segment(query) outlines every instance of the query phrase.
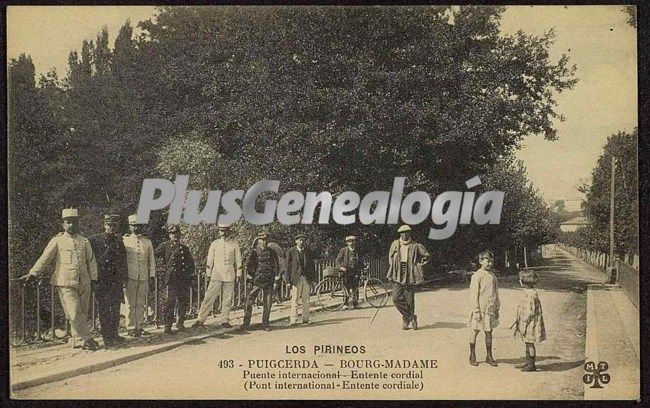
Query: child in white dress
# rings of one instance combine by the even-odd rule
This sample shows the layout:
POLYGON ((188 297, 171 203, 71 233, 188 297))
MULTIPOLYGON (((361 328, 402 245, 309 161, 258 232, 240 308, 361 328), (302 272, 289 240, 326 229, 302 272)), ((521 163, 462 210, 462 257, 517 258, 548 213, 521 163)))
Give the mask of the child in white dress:
POLYGON ((492 331, 498 324, 500 302, 498 294, 498 281, 492 270, 494 262, 494 256, 491 251, 487 250, 479 253, 479 262, 482 267, 472 275, 470 285, 470 304, 472 308, 469 318, 468 325, 472 330, 470 336, 470 354, 469 361, 472 366, 478 366, 476 359, 475 349, 477 334, 481 331, 485 332, 486 354, 486 363, 492 366, 498 366, 492 355, 492 331))
POLYGON ((515 366, 525 372, 532 372, 536 371, 535 361, 536 353, 535 343, 546 340, 546 332, 542 313, 542 309, 538 294, 534 287, 538 280, 537 274, 531 270, 522 270, 519 274, 519 282, 525 289, 517 308, 517 315, 516 320, 513 324, 514 328, 514 336, 521 339, 525 342, 526 350, 526 363, 521 365, 515 366))

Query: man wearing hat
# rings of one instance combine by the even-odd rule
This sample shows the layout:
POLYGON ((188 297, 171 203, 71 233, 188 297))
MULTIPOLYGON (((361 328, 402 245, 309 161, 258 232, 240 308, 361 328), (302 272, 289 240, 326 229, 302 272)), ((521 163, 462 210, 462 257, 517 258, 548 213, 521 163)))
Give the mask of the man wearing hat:
POLYGON ((124 243, 117 235, 117 230, 119 223, 119 216, 112 214, 106 214, 103 221, 105 232, 91 236, 89 239, 94 253, 97 258, 98 270, 97 286, 95 292, 98 308, 100 323, 100 330, 105 346, 109 347, 125 340, 118 333, 119 326, 120 304, 124 297, 123 288, 128 281, 126 254, 124 243))
POLYGON ((231 227, 227 224, 218 224, 219 238, 211 243, 208 251, 206 264, 206 275, 210 277, 209 284, 199 310, 197 320, 192 327, 203 327, 208 315, 213 308, 216 299, 223 289, 223 293, 221 297, 221 325, 225 327, 232 327, 229 322, 229 315, 233 300, 234 289, 237 281, 242 277, 242 258, 240 246, 235 240, 231 238, 231 227))
POLYGON ((91 298, 91 286, 95 284, 98 276, 97 265, 91 245, 88 240, 77 233, 78 225, 78 209, 71 208, 62 210, 63 226, 64 231, 52 238, 42 254, 28 274, 20 278, 25 282, 35 277, 39 276, 48 265, 55 260, 55 268, 50 283, 57 290, 65 314, 72 328, 73 338, 81 338, 83 342, 81 348, 95 351, 99 346, 91 334, 91 327, 88 317, 91 298))
POLYGON ((189 291, 191 276, 195 270, 195 266, 193 258, 189 249, 186 245, 181 243, 181 231, 179 225, 172 225, 167 228, 170 239, 159 246, 155 251, 155 255, 163 259, 165 266, 165 274, 164 281, 167 286, 167 292, 164 315, 165 323, 164 334, 174 334, 171 328, 174 321, 174 306, 177 305, 178 317, 176 324, 178 331, 185 331, 184 323, 186 316, 186 311, 189 300, 189 291))
POLYGON ((286 268, 284 274, 284 280, 291 284, 290 324, 293 325, 297 324, 298 309, 302 304, 302 324, 309 324, 309 315, 310 283, 314 282, 317 278, 312 251, 305 245, 305 234, 299 234, 294 237, 295 245, 287 251, 286 260, 286 268))
POLYGON ((423 245, 412 240, 411 235, 411 228, 407 225, 402 225, 398 230, 399 238, 392 243, 389 252, 389 268, 387 276, 388 280, 392 282, 393 286, 393 301, 395 306, 402 315, 403 319, 403 329, 408 330, 410 323, 415 331, 418 327, 417 317, 415 314, 415 302, 413 285, 421 283, 423 274, 422 271, 422 266, 428 262, 430 255, 423 245))
MULTIPOLYGON (((362 274, 363 266, 361 258, 356 247, 357 240, 355 236, 351 235, 345 238, 346 246, 340 249, 335 262, 336 266, 343 274, 343 282, 348 292, 352 294, 352 305, 354 308, 358 308, 359 287, 359 276, 362 274)), ((348 305, 348 297, 346 297, 344 303, 343 308, 346 309, 348 305)))
POLYGON ((246 299, 245 306, 245 313, 243 323, 239 330, 241 332, 245 332, 250 326, 253 304, 260 291, 262 291, 263 299, 262 328, 268 332, 270 329, 269 320, 273 297, 273 286, 275 281, 275 277, 279 274, 279 259, 277 253, 267 245, 269 236, 267 231, 261 231, 257 236, 257 244, 250 253, 246 265, 247 274, 252 277, 253 286, 246 299))
POLYGON ((127 258, 128 281, 125 289, 125 293, 129 309, 128 317, 126 322, 129 336, 138 337, 144 334, 150 334, 142 329, 144 323, 147 297, 149 290, 149 283, 150 279, 155 277, 156 271, 153 245, 151 241, 142 234, 142 226, 136 222, 136 215, 129 215, 128 220, 130 233, 123 236, 123 242, 126 250, 127 258))

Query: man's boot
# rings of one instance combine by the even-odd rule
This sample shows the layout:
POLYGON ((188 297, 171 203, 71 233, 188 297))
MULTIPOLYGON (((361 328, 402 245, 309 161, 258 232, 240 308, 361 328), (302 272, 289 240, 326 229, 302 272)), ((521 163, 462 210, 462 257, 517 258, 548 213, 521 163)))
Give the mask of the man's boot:
POLYGON ((248 332, 249 326, 250 325, 245 323, 241 325, 233 332, 236 334, 247 334, 248 332))
POLYGON ((515 365, 515 368, 520 369, 522 369, 530 364, 530 353, 528 347, 526 347, 526 360, 525 362, 521 364, 515 365))
POLYGON ((186 331, 186 327, 184 325, 184 321, 180 320, 179 320, 176 325, 176 327, 179 332, 183 332, 186 331))
POLYGON ((470 365, 474 366, 478 366, 478 363, 476 359, 475 348, 475 343, 470 343, 470 352, 469 361, 470 365))
POLYGON ((418 328, 417 316, 415 315, 413 315, 411 323, 412 323, 412 326, 413 330, 417 330, 418 328))
POLYGON ((521 368, 521 371, 526 372, 535 372, 536 370, 535 360, 535 356, 529 356, 528 359, 528 364, 521 368))
POLYGON ((87 350, 96 351, 98 348, 99 350, 99 345, 94 339, 90 338, 91 339, 85 340, 83 341, 82 348, 83 350, 87 350))
POLYGON ((486 359, 486 363, 494 367, 498 366, 492 355, 492 338, 486 338, 486 355, 487 353, 486 359))
POLYGON ((408 330, 409 328, 410 320, 404 320, 403 318, 403 324, 402 329, 404 330, 408 330))
POLYGON ((173 331, 172 330, 172 323, 166 323, 165 326, 164 330, 164 334, 168 334, 172 335, 176 333, 173 331))

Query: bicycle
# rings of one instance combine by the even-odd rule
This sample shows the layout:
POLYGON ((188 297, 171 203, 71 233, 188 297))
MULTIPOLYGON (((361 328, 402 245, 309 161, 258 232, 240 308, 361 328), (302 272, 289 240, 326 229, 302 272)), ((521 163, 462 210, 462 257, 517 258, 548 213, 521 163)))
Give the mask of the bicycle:
MULTIPOLYGON (((351 294, 343 283, 343 277, 341 272, 337 268, 329 267, 324 270, 324 278, 316 285, 316 290, 318 302, 325 310, 334 311, 341 309, 345 302, 346 298, 351 299, 351 294)), ((382 308, 388 301, 388 291, 382 281, 376 278, 369 277, 369 265, 365 264, 363 271, 359 278, 358 289, 363 285, 363 300, 367 301, 373 308, 382 308)))

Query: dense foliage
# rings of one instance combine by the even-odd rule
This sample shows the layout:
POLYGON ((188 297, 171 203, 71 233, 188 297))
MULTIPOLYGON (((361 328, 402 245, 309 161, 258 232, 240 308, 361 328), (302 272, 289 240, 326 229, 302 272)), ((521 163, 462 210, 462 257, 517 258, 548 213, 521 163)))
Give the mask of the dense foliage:
MULTIPOLYGON (((485 181, 476 193, 492 188, 507 191, 502 225, 485 227, 465 226, 447 241, 426 241, 427 222, 415 234, 441 256, 470 257, 485 246, 500 248, 518 244, 534 246, 548 239, 546 206, 526 180, 523 167, 510 158, 524 137, 539 136, 555 140, 554 120, 562 118, 555 110, 554 94, 572 87, 576 79, 566 56, 553 62, 547 53, 553 42, 552 32, 537 37, 520 32, 510 37, 499 34, 499 21, 503 7, 438 7, 161 7, 157 19, 138 23, 144 32, 135 38, 129 21, 121 29, 111 50, 106 29, 70 54, 68 73, 62 81, 54 71, 36 81, 31 59, 24 55, 9 64, 10 246, 12 273, 24 274, 57 228, 61 206, 79 206, 86 235, 99 229, 102 212, 110 210, 126 215, 135 211, 143 178, 189 173, 193 189, 242 189, 263 178, 281 179, 281 191, 367 192, 387 189, 396 176, 408 176, 407 191, 422 190, 434 195, 447 190, 465 190, 464 181, 479 174, 485 181)), ((303 228, 324 256, 332 253, 348 232, 360 235, 366 248, 383 254, 395 235, 393 226, 359 226, 354 229, 333 224, 303 228)), ((214 231, 200 225, 187 230, 199 260, 214 231)), ((276 241, 287 246, 300 227, 270 226, 276 241)), ((161 238, 164 214, 159 214, 148 228, 155 242, 161 238)), ((238 224, 241 242, 250 242, 253 227, 238 224)))
POLYGON ((614 229, 614 238, 615 252, 620 255, 629 254, 638 254, 639 244, 639 220, 638 179, 638 128, 631 132, 619 132, 610 136, 593 171, 590 183, 580 188, 586 197, 584 205, 585 214, 588 220, 589 225, 576 231, 575 236, 571 238, 574 245, 603 252, 609 252, 610 200, 611 194, 611 159, 615 158, 616 162, 614 198, 615 206, 614 229))

